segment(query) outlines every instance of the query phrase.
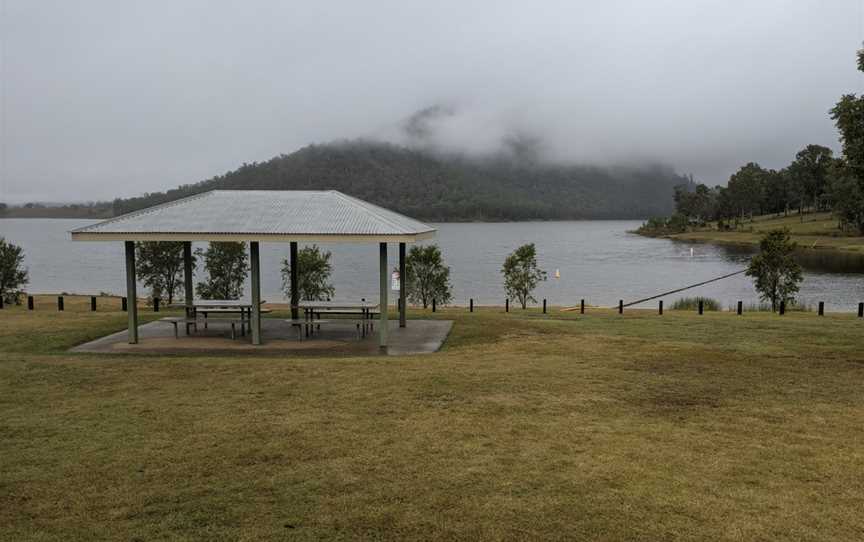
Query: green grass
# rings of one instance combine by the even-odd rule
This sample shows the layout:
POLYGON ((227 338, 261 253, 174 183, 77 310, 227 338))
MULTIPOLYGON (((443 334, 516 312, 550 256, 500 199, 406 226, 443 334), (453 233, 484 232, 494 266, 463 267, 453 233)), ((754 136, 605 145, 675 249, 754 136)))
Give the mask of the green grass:
POLYGON ((449 308, 433 316, 457 320, 443 352, 429 356, 344 358, 71 355, 62 351, 96 333, 122 328, 124 314, 0 310, 0 531, 7 540, 182 539, 231 540, 286 539, 555 539, 852 540, 864 537, 864 431, 862 322, 852 315, 750 314, 625 311, 591 310, 587 315, 482 309, 474 313, 449 308))
POLYGON ((786 217, 771 215, 756 217, 751 221, 744 222, 738 231, 717 231, 715 223, 702 230, 670 235, 666 237, 679 240, 744 245, 757 245, 765 232, 777 229, 788 229, 792 237, 802 248, 835 250, 845 252, 864 253, 864 237, 842 232, 837 228, 837 220, 829 213, 813 213, 804 215, 804 221, 797 213, 786 217))

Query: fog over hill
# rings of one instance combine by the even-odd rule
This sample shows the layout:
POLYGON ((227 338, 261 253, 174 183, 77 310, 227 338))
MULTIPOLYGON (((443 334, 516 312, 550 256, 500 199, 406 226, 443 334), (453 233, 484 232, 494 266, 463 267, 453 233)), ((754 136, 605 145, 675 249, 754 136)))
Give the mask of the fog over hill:
MULTIPOLYGON (((460 153, 433 145, 407 146, 368 140, 357 140, 307 146, 291 154, 278 156, 265 162, 245 164, 238 169, 205 181, 139 197, 115 200, 114 215, 213 189, 220 189, 337 190, 418 218, 429 220, 494 220, 638 218, 668 213, 671 209, 673 186, 685 181, 668 166, 657 164, 600 167, 557 163, 544 160, 539 140, 515 133, 498 148, 485 153, 460 153)), ((409 131, 417 131, 417 123, 408 124, 409 131)))
POLYGON ((203 180, 247 162, 266 162, 281 153, 292 153, 312 143, 362 139, 388 142, 432 154, 443 153, 481 157, 498 154, 502 142, 564 170, 577 163, 603 169, 664 163, 711 186, 724 183, 742 165, 754 160, 768 168, 780 168, 809 142, 836 147, 837 131, 826 113, 843 93, 862 93, 860 75, 849 67, 863 38, 864 4, 859 0, 808 0, 636 2, 628 0, 596 2, 514 2, 442 0, 433 4, 390 0, 318 2, 183 0, 51 2, 4 1, 0 26, 0 202, 87 201, 134 196, 203 180))

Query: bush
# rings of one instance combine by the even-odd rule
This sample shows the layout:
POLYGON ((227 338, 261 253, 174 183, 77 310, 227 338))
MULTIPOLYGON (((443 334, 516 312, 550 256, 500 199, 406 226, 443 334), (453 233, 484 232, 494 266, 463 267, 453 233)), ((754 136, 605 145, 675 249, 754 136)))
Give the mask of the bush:
POLYGON ((708 311, 721 311, 721 304, 716 299, 701 297, 687 297, 676 300, 672 305, 670 310, 687 310, 694 311, 698 310, 698 305, 699 301, 703 301, 703 310, 708 311))
POLYGON ((645 235, 667 235, 686 232, 689 224, 689 219, 685 216, 677 213, 668 218, 662 217, 653 217, 648 219, 636 232, 645 235))
POLYGON ((23 287, 27 285, 29 281, 28 272, 23 266, 24 256, 22 248, 7 241, 2 237, 0 237, 0 297, 4 302, 19 304, 22 295, 24 294, 23 287))

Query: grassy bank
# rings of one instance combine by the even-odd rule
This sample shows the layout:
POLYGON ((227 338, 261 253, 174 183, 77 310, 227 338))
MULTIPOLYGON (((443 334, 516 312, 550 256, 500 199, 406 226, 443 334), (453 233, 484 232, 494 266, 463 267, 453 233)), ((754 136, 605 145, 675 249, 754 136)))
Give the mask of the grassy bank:
POLYGON ((864 254, 864 237, 845 234, 837 229, 837 220, 829 213, 804 214, 804 222, 797 214, 786 217, 777 217, 773 215, 755 217, 753 221, 745 222, 738 231, 719 231, 714 223, 700 230, 663 236, 672 239, 695 242, 706 242, 739 245, 758 245, 760 238, 768 231, 785 228, 789 230, 793 238, 802 248, 840 251, 864 254))
POLYGON ((0 314, 0 527, 7 540, 179 539, 570 539, 853 540, 864 536, 864 431, 862 321, 848 315, 696 314, 672 311, 661 317, 650 311, 562 313, 443 310, 434 316, 457 320, 443 352, 433 355, 396 358, 237 358, 69 355, 63 350, 90 337, 123 328, 123 312, 3 310, 0 314))

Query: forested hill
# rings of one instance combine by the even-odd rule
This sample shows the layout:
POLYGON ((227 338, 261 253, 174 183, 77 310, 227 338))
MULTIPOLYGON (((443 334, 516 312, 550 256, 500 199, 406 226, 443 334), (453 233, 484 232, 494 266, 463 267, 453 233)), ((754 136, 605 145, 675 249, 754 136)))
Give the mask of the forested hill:
POLYGON ((671 213, 674 186, 686 181, 667 166, 604 168, 568 165, 544 165, 503 155, 492 158, 466 158, 415 150, 386 143, 357 141, 307 146, 289 155, 282 155, 262 163, 245 164, 235 171, 198 183, 159 193, 115 201, 113 211, 116 215, 213 189, 334 189, 414 217, 428 221, 640 218, 671 213))

